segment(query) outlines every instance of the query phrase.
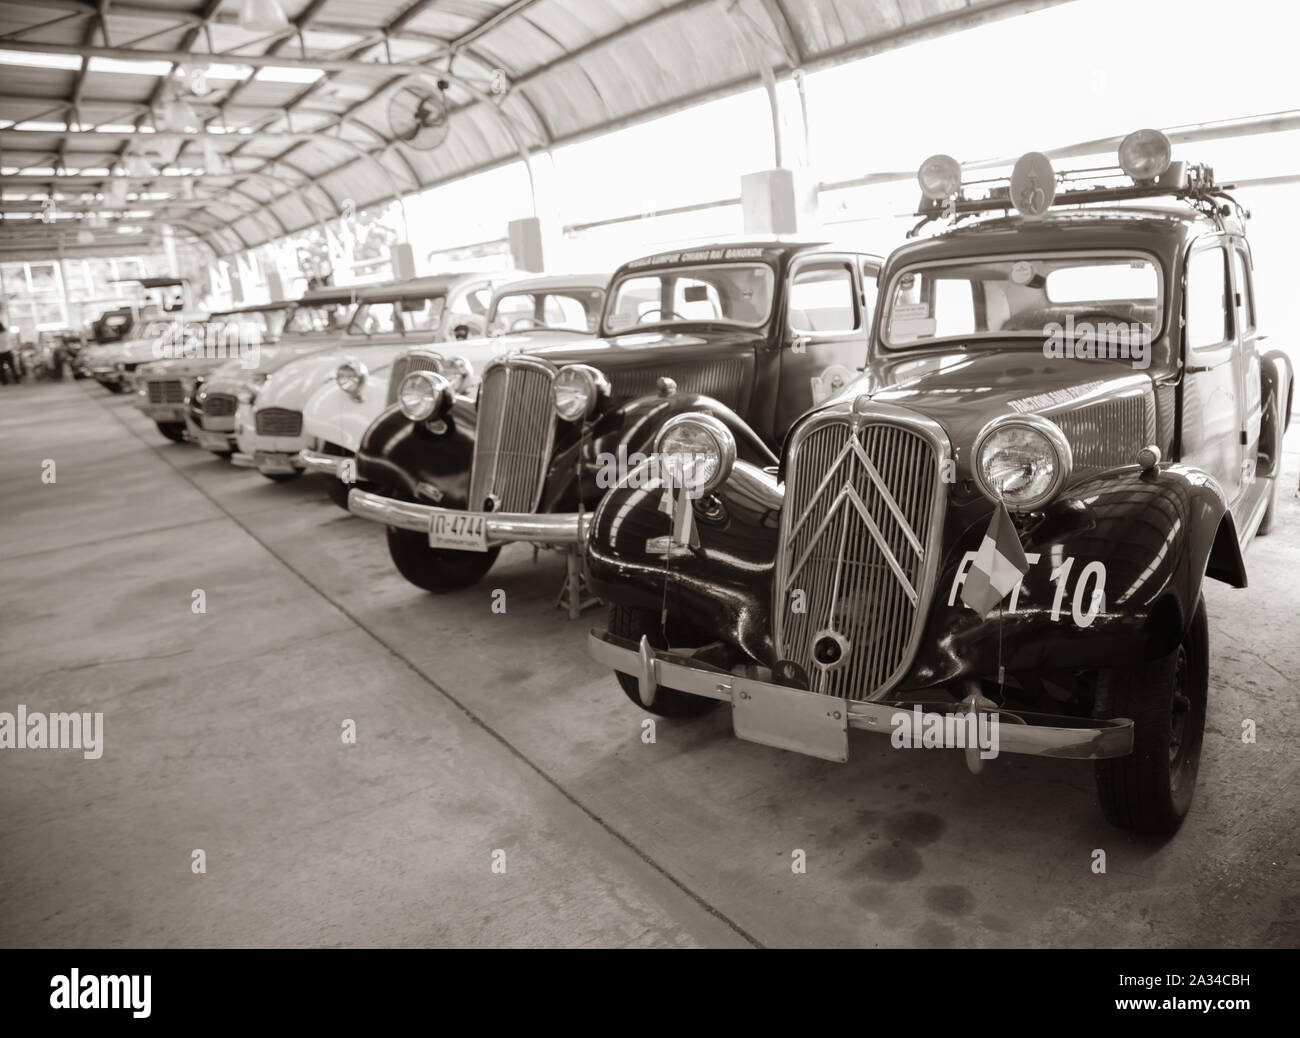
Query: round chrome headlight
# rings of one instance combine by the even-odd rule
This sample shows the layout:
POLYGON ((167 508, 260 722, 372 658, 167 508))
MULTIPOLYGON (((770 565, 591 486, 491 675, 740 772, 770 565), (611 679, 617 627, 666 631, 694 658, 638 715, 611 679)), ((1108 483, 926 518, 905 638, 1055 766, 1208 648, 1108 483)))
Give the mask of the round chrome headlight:
POLYGON ((417 371, 406 376, 400 384, 397 397, 402 414, 411 421, 425 421, 440 417, 451 403, 453 393, 450 382, 443 375, 432 371, 417 371))
POLYGON ((736 443, 730 429, 715 417, 705 414, 682 414, 669 419, 660 430, 655 442, 655 450, 664 479, 695 494, 708 493, 723 483, 730 474, 736 459, 736 443))
POLYGON ((975 441, 973 455, 974 476, 982 492, 993 501, 1000 500, 1012 511, 1031 511, 1051 501, 1061 489, 1072 470, 1072 452, 1068 441, 1057 425, 1041 416, 1031 415, 1007 415, 993 420, 982 429, 975 441))
POLYGON ((349 359, 339 366, 335 373, 335 381, 338 387, 354 399, 358 397, 368 375, 368 371, 365 365, 357 360, 349 359))
POLYGON ((601 396, 610 393, 610 384, 603 374, 595 368, 579 364, 566 367, 560 370, 554 379, 553 388, 556 410, 559 417, 566 421, 588 420, 594 413, 601 396))

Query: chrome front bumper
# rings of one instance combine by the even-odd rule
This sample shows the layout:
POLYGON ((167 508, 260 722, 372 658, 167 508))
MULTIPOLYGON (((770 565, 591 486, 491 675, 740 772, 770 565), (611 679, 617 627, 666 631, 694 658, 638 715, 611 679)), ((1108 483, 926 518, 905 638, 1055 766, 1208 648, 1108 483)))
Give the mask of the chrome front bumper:
POLYGON ((298 461, 307 472, 317 473, 339 478, 343 467, 343 463, 352 459, 335 455, 328 455, 307 449, 303 449, 298 454, 298 461))
MULTIPOLYGON (((646 692, 658 686, 737 704, 737 700, 775 704, 764 707, 767 720, 776 719, 776 731, 768 730, 759 738, 741 729, 740 710, 735 711, 737 736, 833 760, 847 759, 817 751, 827 745, 826 730, 838 726, 892 734, 898 714, 910 711, 913 705, 841 700, 786 686, 741 677, 685 656, 653 649, 643 637, 639 645, 601 631, 591 630, 588 641, 589 654, 596 661, 616 671, 636 677, 645 702, 646 692), (781 722, 788 719, 789 731, 780 731, 781 722)), ((1019 712, 999 715, 998 752, 1078 759, 1102 759, 1129 755, 1133 748, 1133 723, 1130 719, 1092 720, 1019 712)), ((970 761, 969 747, 941 741, 942 748, 966 749, 970 761)), ((925 709, 938 710, 936 704, 927 704, 925 709)))
MULTIPOLYGON (((566 513, 539 514, 527 513, 487 513, 484 517, 485 536, 488 544, 493 546, 516 542, 557 545, 577 544, 585 535, 590 514, 566 513)), ((434 514, 461 515, 462 511, 394 500, 354 488, 348 495, 348 511, 365 519, 388 526, 419 533, 428 533, 434 514)))

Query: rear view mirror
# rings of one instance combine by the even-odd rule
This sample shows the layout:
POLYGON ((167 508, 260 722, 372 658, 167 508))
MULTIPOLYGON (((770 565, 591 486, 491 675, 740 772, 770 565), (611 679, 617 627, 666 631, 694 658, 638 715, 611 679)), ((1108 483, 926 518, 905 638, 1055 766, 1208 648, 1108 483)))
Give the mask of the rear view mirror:
POLYGON ((684 288, 684 302, 691 303, 708 302, 709 298, 708 293, 708 286, 702 285, 696 286, 688 286, 684 288))

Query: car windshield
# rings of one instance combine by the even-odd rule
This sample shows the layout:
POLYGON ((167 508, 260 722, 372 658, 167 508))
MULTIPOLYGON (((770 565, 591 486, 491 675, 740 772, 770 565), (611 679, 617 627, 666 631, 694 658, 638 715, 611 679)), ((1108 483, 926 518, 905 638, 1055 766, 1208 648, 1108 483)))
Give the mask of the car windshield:
POLYGON ((600 289, 565 288, 552 290, 519 291, 502 294, 495 299, 489 323, 489 331, 493 333, 507 333, 543 329, 587 334, 596 332, 605 293, 600 289))
POLYGON ((318 334, 342 329, 347 321, 348 305, 341 303, 311 305, 301 304, 294 309, 283 330, 287 333, 306 334, 318 334))
POLYGON ((723 323, 754 327, 764 324, 771 311, 775 278, 772 268, 765 264, 719 264, 680 267, 625 276, 613 287, 611 302, 606 311, 605 326, 611 333, 640 327, 696 323, 723 323))
POLYGON ((908 267, 892 277, 880 334, 886 348, 906 349, 946 340, 1026 338, 1042 340, 1085 323, 1095 329, 1107 327, 1146 335, 1148 341, 1160 332, 1162 289, 1161 269, 1151 258, 1141 255, 1079 254, 1066 256, 1029 255, 1021 257, 972 258, 908 267))
POLYGON ((439 328, 445 304, 445 295, 409 297, 401 300, 367 302, 359 305, 348 327, 348 335, 367 336, 396 333, 404 335, 423 332, 436 332, 439 328))

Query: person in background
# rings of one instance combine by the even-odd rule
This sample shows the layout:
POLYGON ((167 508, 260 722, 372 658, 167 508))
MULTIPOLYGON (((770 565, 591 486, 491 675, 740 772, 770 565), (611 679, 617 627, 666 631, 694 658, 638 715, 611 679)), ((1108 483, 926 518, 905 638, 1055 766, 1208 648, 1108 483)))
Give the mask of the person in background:
POLYGON ((0 306, 0 384, 9 384, 11 374, 15 384, 19 383, 20 379, 15 360, 12 342, 15 333, 10 331, 7 319, 7 314, 3 306, 0 306))

